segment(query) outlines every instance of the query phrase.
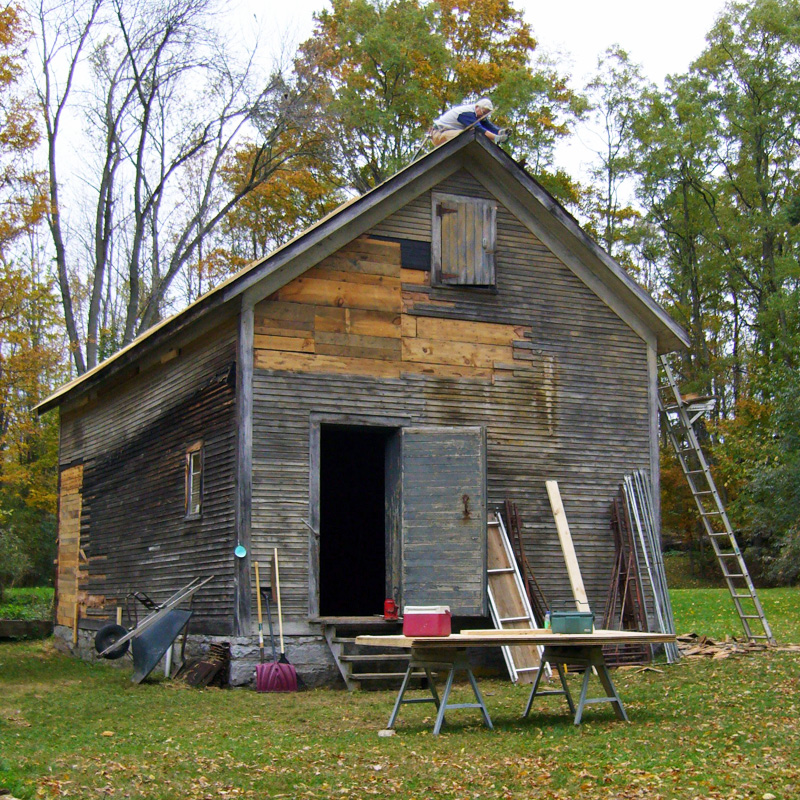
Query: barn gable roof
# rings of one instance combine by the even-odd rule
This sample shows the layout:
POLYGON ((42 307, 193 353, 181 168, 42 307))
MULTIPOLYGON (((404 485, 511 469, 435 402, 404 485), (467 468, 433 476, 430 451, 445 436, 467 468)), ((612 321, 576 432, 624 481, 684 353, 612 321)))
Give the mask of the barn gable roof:
POLYGON ((576 220, 545 189, 503 150, 489 141, 480 131, 470 129, 401 170, 371 191, 348 201, 264 258, 251 263, 178 313, 162 321, 93 369, 60 388, 35 408, 40 414, 73 399, 124 372, 170 340, 202 322, 236 301, 249 307, 274 292, 409 202, 460 169, 467 169, 643 338, 654 339, 660 354, 689 346, 688 334, 582 229, 576 220))

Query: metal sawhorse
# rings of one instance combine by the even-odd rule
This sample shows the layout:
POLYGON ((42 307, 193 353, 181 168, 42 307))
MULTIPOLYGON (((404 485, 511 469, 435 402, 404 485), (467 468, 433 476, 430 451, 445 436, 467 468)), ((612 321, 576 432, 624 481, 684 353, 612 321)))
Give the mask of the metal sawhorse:
POLYGON ((535 697, 546 695, 564 695, 574 719, 574 724, 579 725, 586 705, 597 703, 612 703, 616 715, 620 720, 628 721, 627 715, 612 680, 600 646, 572 647, 545 646, 541 664, 549 663, 557 669, 562 686, 562 690, 551 690, 537 691, 544 670, 539 670, 522 718, 528 717, 535 697), (583 681, 579 701, 576 707, 566 682, 564 665, 575 665, 583 667, 583 681), (606 694, 602 697, 587 697, 589 680, 594 669, 606 694))
POLYGON ((438 735, 444 722, 445 712, 452 709, 471 708, 480 708, 484 723, 490 729, 494 729, 486 706, 467 658, 466 649, 453 649, 413 648, 409 664, 388 723, 387 728, 392 730, 402 704, 433 702, 438 710, 432 735, 438 735), (448 701, 454 680, 455 674, 459 670, 463 670, 466 674, 478 703, 449 704, 448 701), (431 697, 403 699, 415 670, 421 670, 425 672, 431 697), (438 696, 432 673, 433 669, 447 669, 448 673, 441 701, 438 696))

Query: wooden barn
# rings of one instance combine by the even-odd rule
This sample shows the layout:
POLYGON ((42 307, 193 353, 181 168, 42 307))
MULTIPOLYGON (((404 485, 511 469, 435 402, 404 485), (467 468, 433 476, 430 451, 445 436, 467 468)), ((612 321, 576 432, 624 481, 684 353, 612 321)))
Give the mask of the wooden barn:
POLYGON ((523 168, 476 130, 468 130, 357 199, 351 201, 263 260, 257 261, 39 405, 40 414, 58 407, 61 421, 57 632, 71 642, 77 609, 80 647, 88 648, 94 630, 111 619, 131 589, 163 600, 196 576, 216 576, 195 598, 191 632, 201 640, 232 643, 234 682, 249 681, 257 654, 253 561, 268 564, 274 547, 279 549, 287 655, 310 684, 338 678, 330 645, 337 622, 376 624, 387 597, 402 605, 449 605, 456 621, 487 619, 486 514, 509 497, 518 505, 529 562, 551 601, 569 598, 569 585, 544 480, 558 480, 590 603, 598 616, 603 613, 614 554, 609 505, 623 475, 645 469, 658 487, 657 355, 686 346, 686 334, 523 168))

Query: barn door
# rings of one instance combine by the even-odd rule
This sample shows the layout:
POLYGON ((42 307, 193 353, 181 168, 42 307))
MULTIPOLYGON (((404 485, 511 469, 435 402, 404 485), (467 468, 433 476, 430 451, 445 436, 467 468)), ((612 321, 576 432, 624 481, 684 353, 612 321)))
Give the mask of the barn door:
POLYGON ((486 614, 486 502, 485 435, 483 429, 474 427, 406 428, 402 430, 401 543, 400 552, 402 605, 448 605, 454 615, 471 616, 486 614))
POLYGON ((497 205, 492 200, 439 193, 433 193, 432 242, 433 283, 439 285, 491 286, 495 284, 496 225, 497 205))

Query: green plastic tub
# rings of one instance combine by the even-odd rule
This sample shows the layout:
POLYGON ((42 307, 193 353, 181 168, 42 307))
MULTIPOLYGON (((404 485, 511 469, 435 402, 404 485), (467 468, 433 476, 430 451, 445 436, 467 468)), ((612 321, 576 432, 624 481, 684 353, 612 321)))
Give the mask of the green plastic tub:
POLYGON ((577 634, 592 633, 593 629, 594 616, 592 612, 566 611, 553 611, 551 614, 551 628, 554 633, 577 634))

